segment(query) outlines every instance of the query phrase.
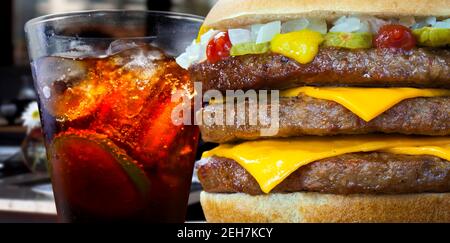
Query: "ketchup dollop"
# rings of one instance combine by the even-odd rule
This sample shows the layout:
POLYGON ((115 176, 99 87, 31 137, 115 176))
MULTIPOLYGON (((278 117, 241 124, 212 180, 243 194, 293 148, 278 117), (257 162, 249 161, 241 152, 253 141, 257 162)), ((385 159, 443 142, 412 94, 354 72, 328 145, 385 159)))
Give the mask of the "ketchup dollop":
POLYGON ((416 46, 416 40, 410 29, 402 25, 396 24, 389 24, 381 27, 373 40, 373 45, 377 48, 396 48, 406 50, 410 50, 416 46))
POLYGON ((207 58, 207 60, 211 63, 215 63, 230 56, 230 50, 232 46, 228 33, 229 32, 219 32, 215 37, 211 39, 207 46, 206 52, 207 58))

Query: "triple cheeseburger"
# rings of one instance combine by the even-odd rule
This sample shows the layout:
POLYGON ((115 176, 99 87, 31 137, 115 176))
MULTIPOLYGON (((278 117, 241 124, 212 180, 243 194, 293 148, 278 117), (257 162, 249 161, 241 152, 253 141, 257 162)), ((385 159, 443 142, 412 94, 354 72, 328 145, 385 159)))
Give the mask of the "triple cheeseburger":
MULTIPOLYGON (((450 222, 450 0, 382 0, 370 1, 348 0, 335 1, 317 0, 219 0, 208 15, 197 39, 176 61, 189 71, 193 81, 202 81, 204 90, 215 89, 224 93, 228 90, 280 90, 279 111, 279 131, 275 136, 263 137, 259 134, 263 124, 200 125, 203 140, 221 144, 210 151, 205 152, 198 168, 198 176, 204 189, 201 195, 201 203, 208 222, 450 222)), ((224 107, 215 101, 202 109, 203 113, 214 114, 224 107)), ((249 109, 248 100, 238 105, 246 107, 246 116, 256 111, 249 109)))

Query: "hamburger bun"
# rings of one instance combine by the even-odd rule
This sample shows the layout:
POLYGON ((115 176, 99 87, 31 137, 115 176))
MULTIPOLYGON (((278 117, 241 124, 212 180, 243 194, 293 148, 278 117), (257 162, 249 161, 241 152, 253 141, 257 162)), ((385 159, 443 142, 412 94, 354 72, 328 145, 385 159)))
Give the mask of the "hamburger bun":
POLYGON ((412 222, 450 222, 450 193, 431 193, 388 195, 339 195, 308 192, 299 192, 283 194, 277 193, 255 196, 242 193, 235 193, 231 194, 202 192, 200 198, 207 221, 219 223, 226 222, 250 222, 255 223, 278 222, 300 222, 307 223, 330 222, 412 222))
POLYGON ((219 0, 209 13, 205 20, 204 25, 218 29, 224 29, 231 28, 259 23, 264 23, 277 20, 286 21, 303 17, 310 18, 323 18, 329 20, 345 15, 356 15, 373 16, 382 18, 413 17, 420 17, 433 16, 443 18, 450 17, 450 0, 376 0, 372 1, 362 0, 282 0, 275 1, 258 0, 219 0))

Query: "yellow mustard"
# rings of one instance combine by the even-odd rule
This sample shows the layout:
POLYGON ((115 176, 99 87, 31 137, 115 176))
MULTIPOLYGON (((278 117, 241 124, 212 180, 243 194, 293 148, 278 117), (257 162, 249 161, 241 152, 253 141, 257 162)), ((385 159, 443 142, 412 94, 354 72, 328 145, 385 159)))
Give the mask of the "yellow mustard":
POLYGON ((275 36, 271 42, 271 50, 272 52, 281 54, 285 56, 293 59, 302 64, 306 64, 310 62, 314 59, 317 54, 319 49, 319 45, 324 41, 324 37, 321 33, 307 29, 298 31, 284 34, 279 34, 275 36))
POLYGON ((199 43, 202 35, 209 31, 211 28, 207 26, 203 25, 202 24, 199 30, 198 35, 196 39, 196 42, 199 43))

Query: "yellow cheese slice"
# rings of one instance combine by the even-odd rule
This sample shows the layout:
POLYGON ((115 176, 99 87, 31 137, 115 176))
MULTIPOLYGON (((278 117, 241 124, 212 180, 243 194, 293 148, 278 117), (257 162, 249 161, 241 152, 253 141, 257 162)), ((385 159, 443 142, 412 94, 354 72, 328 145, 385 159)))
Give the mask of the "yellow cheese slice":
POLYGON ((425 137, 403 136, 365 135, 363 136, 345 136, 323 137, 304 137, 285 139, 279 139, 255 141, 248 141, 238 144, 223 144, 203 154, 204 158, 215 156, 223 157, 235 160, 253 176, 259 184, 263 192, 268 193, 288 176, 300 167, 312 162, 322 159, 349 153, 359 152, 384 151, 409 154, 424 154, 433 155, 444 159, 449 160, 450 156, 450 137, 425 137))
POLYGON ((428 89, 406 88, 369 88, 347 87, 309 87, 308 86, 285 90, 280 92, 280 97, 293 97, 298 96, 301 92, 310 97, 334 101, 342 105, 367 122, 373 119, 405 99, 420 97, 450 96, 450 90, 442 89, 428 89))
POLYGON ((449 145, 433 146, 410 147, 397 147, 384 150, 382 151, 385 152, 397 154, 416 155, 432 155, 450 161, 450 143, 449 145))

